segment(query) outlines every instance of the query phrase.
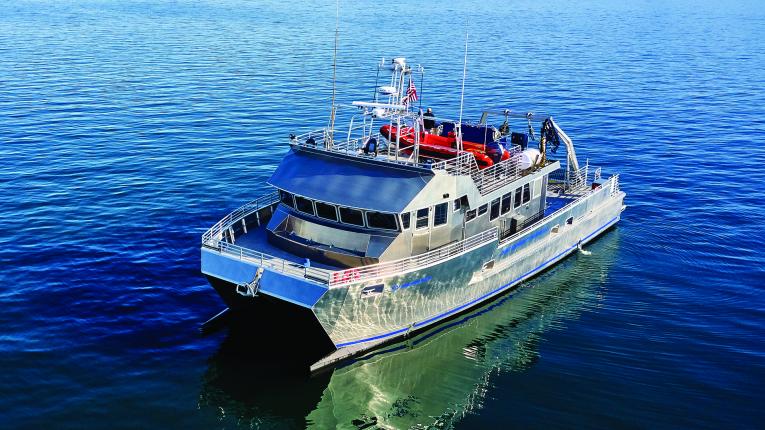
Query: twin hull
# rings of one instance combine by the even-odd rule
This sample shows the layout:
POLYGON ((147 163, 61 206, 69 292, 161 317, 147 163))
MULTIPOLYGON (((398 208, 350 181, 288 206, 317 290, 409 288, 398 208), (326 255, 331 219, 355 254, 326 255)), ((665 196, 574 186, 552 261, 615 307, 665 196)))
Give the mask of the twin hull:
MULTIPOLYGON (((299 279, 266 269, 261 277, 259 293, 302 307, 302 314, 314 316, 336 348, 350 347, 363 349, 425 327, 486 301, 549 267, 618 222, 623 206, 624 193, 613 187, 611 181, 584 198, 544 219, 534 228, 501 243, 496 239, 433 265, 393 276, 332 288, 304 279, 299 279)), ((254 301, 263 301, 265 297, 247 298, 235 294, 235 284, 251 282, 258 268, 257 262, 209 249, 202 249, 202 269, 229 306, 254 301)), ((291 321, 289 315, 281 315, 287 322, 291 321)))

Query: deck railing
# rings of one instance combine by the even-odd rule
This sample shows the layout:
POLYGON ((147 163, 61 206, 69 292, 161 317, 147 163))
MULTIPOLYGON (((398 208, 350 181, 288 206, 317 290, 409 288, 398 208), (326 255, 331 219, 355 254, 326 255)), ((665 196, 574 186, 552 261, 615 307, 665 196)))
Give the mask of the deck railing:
POLYGON ((389 276, 403 274, 439 263, 443 261, 491 242, 498 239, 498 228, 493 228, 458 242, 440 247, 422 254, 388 262, 384 262, 372 265, 332 272, 329 286, 334 287, 372 280, 385 278, 389 276))
MULTIPOLYGON (((397 260, 359 267, 333 271, 316 267, 311 267, 236 245, 226 240, 225 235, 237 222, 257 211, 278 201, 278 194, 270 193, 244 205, 225 217, 202 235, 203 246, 280 273, 299 278, 303 278, 332 287, 341 287, 356 283, 385 278, 390 276, 403 274, 431 266, 499 239, 499 230, 494 228, 457 242, 440 247, 422 254, 397 260)), ((613 175, 597 189, 587 191, 566 205, 544 218, 554 217, 592 195, 602 188, 610 188, 611 196, 619 193, 619 175, 613 175)), ((502 238, 500 246, 513 240, 529 231, 534 226, 530 225, 510 236, 502 238)))
POLYGON ((506 236, 503 234, 499 244, 501 246, 516 239, 521 236, 529 232, 539 220, 553 218, 563 213, 575 205, 578 204, 587 199, 602 189, 611 188, 610 194, 612 197, 618 194, 618 175, 613 175, 598 188, 586 190, 579 196, 549 215, 543 216, 532 223, 523 225, 521 229, 514 234, 506 236))
MULTIPOLYGON (((451 175, 459 176, 463 175, 471 177, 481 193, 485 195, 522 176, 524 172, 519 167, 519 157, 522 150, 517 144, 510 149, 510 157, 485 169, 480 170, 473 154, 467 151, 462 151, 457 157, 436 162, 416 162, 404 156, 395 157, 395 151, 391 151, 391 156, 374 159, 379 162, 414 166, 429 169, 435 171, 441 170, 451 175)), ((325 146, 329 135, 327 129, 320 129, 297 136, 291 137, 290 143, 297 146, 311 148, 317 150, 343 154, 361 158, 370 159, 370 156, 362 152, 364 143, 361 138, 357 138, 342 140, 335 140, 330 148, 325 146)), ((383 137, 378 133, 371 136, 377 140, 378 144, 383 141, 383 137)))
POLYGON ((556 180, 564 184, 565 191, 573 191, 585 189, 589 186, 588 178, 589 174, 589 162, 587 161, 585 165, 576 170, 566 168, 552 172, 549 176, 549 180, 556 180))
POLYGON ((202 235, 202 243, 206 244, 212 240, 222 240, 225 233, 234 223, 238 222, 245 217, 263 208, 271 205, 275 203, 279 200, 278 192, 272 191, 254 200, 243 205, 226 216, 215 224, 202 235))
POLYGON ((278 201, 278 193, 270 193, 240 207, 222 219, 202 235, 202 245, 243 261, 247 261, 277 272, 300 278, 304 278, 333 287, 346 285, 408 272, 437 263, 487 243, 498 238, 497 228, 492 229, 458 242, 444 246, 422 254, 393 261, 355 268, 334 271, 316 267, 306 267, 305 265, 237 245, 230 239, 233 235, 232 228, 244 218, 278 201))
POLYGON ((307 267, 304 265, 267 254, 246 248, 220 240, 216 242, 214 246, 207 246, 230 256, 237 257, 241 260, 254 263, 261 267, 280 273, 299 278, 304 278, 324 284, 328 284, 333 272, 329 270, 315 267, 307 267))
POLYGON ((310 267, 251 249, 236 245, 233 231, 233 227, 247 217, 261 210, 278 202, 279 196, 277 192, 271 192, 238 208, 226 216, 208 230, 202 236, 202 245, 210 249, 214 249, 229 256, 236 257, 243 261, 248 261, 265 268, 299 278, 303 277, 328 285, 332 271, 320 268, 310 267))

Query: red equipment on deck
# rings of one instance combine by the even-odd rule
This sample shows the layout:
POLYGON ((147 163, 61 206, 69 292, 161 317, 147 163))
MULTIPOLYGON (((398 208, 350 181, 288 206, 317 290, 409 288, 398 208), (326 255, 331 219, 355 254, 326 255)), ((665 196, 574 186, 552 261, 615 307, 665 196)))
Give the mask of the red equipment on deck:
MULTIPOLYGON (((443 136, 422 132, 420 134, 419 153, 420 157, 426 157, 440 159, 448 159, 455 158, 458 154, 455 132, 451 131, 447 136, 443 136)), ((388 124, 380 127, 380 134, 391 142, 399 141, 401 152, 410 156, 414 149, 415 132, 412 127, 402 127, 400 136, 396 127, 388 124)), ((491 157, 486 153, 492 149, 481 143, 470 142, 463 140, 463 150, 473 154, 480 169, 490 167, 495 164, 491 157)), ((497 145, 500 149, 501 153, 500 160, 505 160, 510 157, 510 153, 503 149, 501 145, 497 145)))

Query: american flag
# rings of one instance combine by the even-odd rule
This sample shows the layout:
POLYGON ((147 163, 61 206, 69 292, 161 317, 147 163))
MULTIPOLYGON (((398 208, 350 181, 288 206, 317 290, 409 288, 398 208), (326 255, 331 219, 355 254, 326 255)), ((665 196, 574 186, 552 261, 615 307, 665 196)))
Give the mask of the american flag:
POLYGON ((409 86, 407 90, 406 94, 402 100, 402 104, 406 106, 409 102, 413 102, 418 100, 417 91, 414 83, 411 77, 410 75, 410 77, 409 86))

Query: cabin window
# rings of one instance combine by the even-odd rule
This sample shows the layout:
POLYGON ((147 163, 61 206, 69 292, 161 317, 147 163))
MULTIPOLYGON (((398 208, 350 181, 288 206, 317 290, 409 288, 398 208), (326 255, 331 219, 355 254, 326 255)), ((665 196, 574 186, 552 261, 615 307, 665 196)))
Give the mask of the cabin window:
POLYGON ((296 209, 300 211, 307 214, 314 215, 314 209, 312 201, 303 197, 295 196, 296 209))
POLYGON ((395 215, 391 213, 385 213, 369 211, 366 212, 367 222, 367 226, 371 228, 375 228, 392 230, 396 230, 398 229, 395 215))
POLYGON ((522 188, 518 187, 515 191, 514 199, 514 203, 513 207, 516 208, 520 207, 521 204, 522 188))
POLYGON ((480 216, 484 214, 488 211, 488 204, 483 204, 485 205, 481 205, 478 209, 478 214, 476 215, 480 216))
POLYGON ((491 220, 493 220, 499 217, 500 209, 500 198, 497 198, 491 202, 490 219, 491 220))
POLYGON ((409 212, 401 214, 401 219, 402 227, 405 231, 406 230, 410 228, 410 220, 411 214, 409 212))
POLYGON ((465 219, 466 222, 469 222, 476 218, 476 210, 474 209, 466 212, 465 219))
POLYGON ((513 193, 509 192, 508 193, 503 196, 502 195, 501 206, 501 214, 503 215, 507 213, 511 210, 512 194, 513 193))
POLYGON ((280 190, 279 192, 280 196, 280 201, 287 206, 294 208, 295 206, 292 194, 289 193, 285 191, 280 190))
POLYGON ((355 209, 344 207, 340 207, 339 210, 341 221, 344 223, 360 226, 364 226, 363 215, 362 211, 355 209))
POLYGON ((566 221, 567 226, 568 225, 572 225, 574 220, 574 218, 573 217, 569 217, 566 221))
POLYGON ((523 187, 523 202, 524 204, 529 202, 530 200, 530 184, 525 184, 523 187))
POLYGON ((435 206, 434 215, 434 226, 438 226, 446 224, 447 222, 448 202, 444 202, 435 206))
POLYGON ((316 209, 316 213, 318 217, 333 221, 337 221, 338 219, 336 210, 335 206, 327 203, 316 201, 315 204, 316 209))
POLYGON ((428 228, 429 216, 429 208, 424 208, 417 211, 416 226, 415 224, 416 229, 428 228))
POLYGON ((455 212, 461 209, 461 198, 459 199, 455 199, 453 203, 453 211, 455 211, 455 212))

